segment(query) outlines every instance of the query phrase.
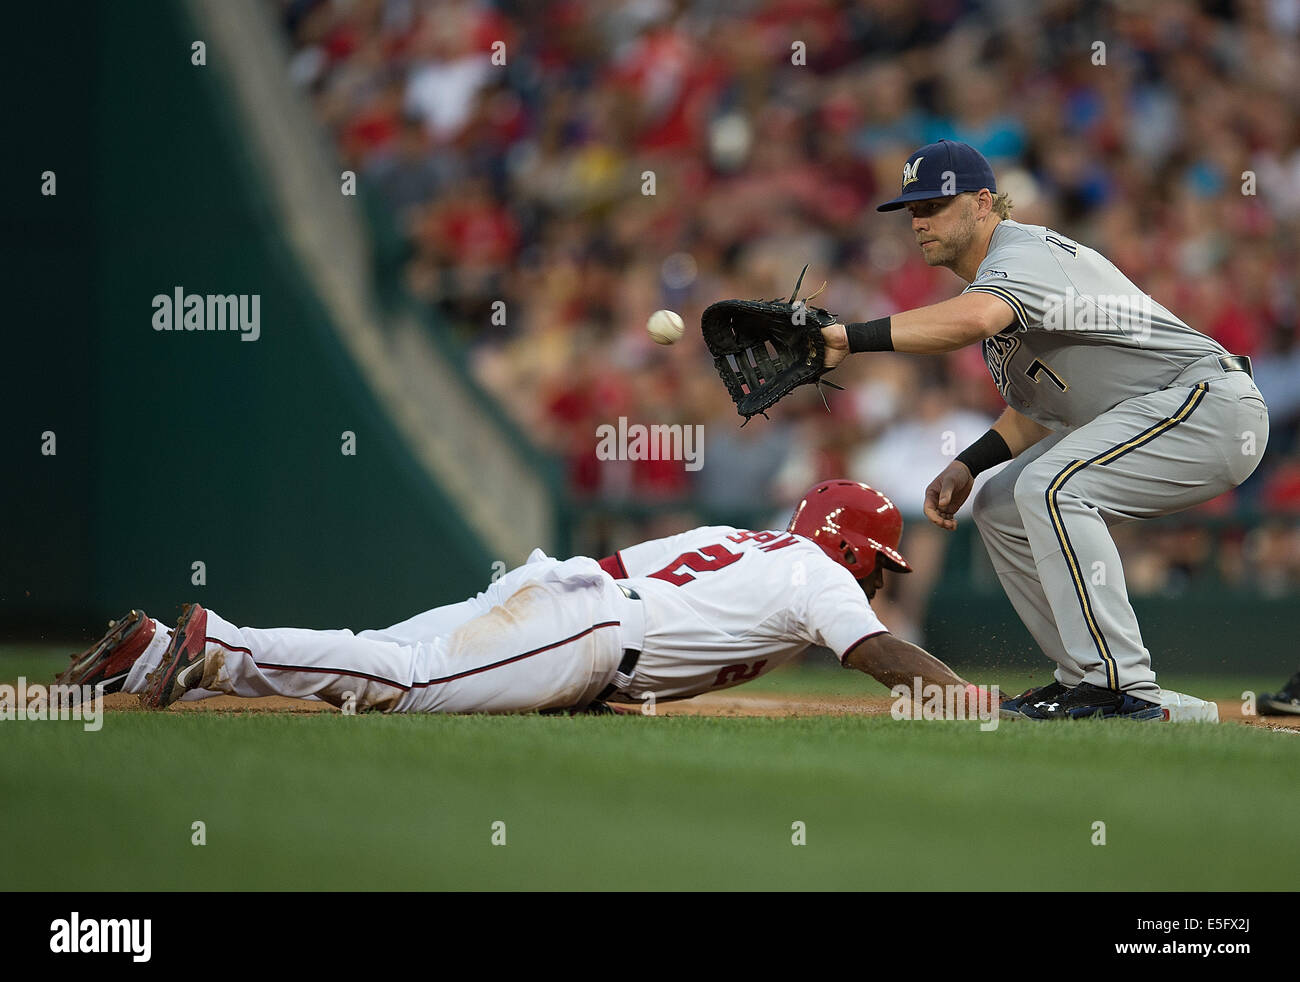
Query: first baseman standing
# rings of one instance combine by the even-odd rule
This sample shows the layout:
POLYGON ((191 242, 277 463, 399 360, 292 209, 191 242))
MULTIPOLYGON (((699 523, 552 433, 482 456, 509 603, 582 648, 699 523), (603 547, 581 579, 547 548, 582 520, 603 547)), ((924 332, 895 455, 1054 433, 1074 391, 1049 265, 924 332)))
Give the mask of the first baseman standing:
POLYGON ((982 487, 974 502, 974 517, 999 579, 1026 627, 1056 666, 1055 681, 1002 704, 1004 710, 1039 719, 1094 716, 1158 719, 1160 690, 1126 588, 1119 556, 1108 527, 1129 520, 1167 515, 1202 503, 1240 484, 1253 472, 1268 441, 1268 409, 1252 379, 1249 359, 1230 353, 1149 298, 1100 253, 1047 228, 1013 222, 986 158, 969 145, 945 140, 917 149, 904 166, 900 194, 877 210, 909 209, 917 242, 929 266, 946 266, 969 284, 961 296, 871 322, 825 327, 827 368, 856 351, 945 352, 982 341, 984 358, 1007 407, 990 431, 965 450, 928 486, 924 511, 934 524, 950 530, 980 471, 1013 460, 982 487))

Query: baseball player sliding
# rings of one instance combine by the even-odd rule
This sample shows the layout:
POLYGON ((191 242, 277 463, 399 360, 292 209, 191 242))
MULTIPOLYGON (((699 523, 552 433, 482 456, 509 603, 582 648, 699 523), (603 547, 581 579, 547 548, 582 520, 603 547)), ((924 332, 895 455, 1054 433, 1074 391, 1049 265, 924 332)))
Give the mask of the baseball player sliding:
MULTIPOLYGON (((58 681, 137 693, 146 707, 165 708, 180 698, 213 695, 316 697, 340 707, 407 713, 520 713, 540 710, 607 711, 606 701, 672 700, 730 687, 763 675, 816 644, 889 686, 923 683, 962 687, 968 685, 926 651, 892 636, 873 613, 869 601, 883 582, 884 570, 910 571, 898 548, 902 518, 889 500, 865 485, 835 480, 809 490, 785 530, 758 532, 717 525, 635 545, 599 561, 582 556, 560 562, 539 551, 470 600, 430 610, 384 630, 247 629, 195 604, 186 607, 173 630, 135 610, 71 664, 58 681)), ((972 700, 988 696, 969 686, 972 700)))
POLYGON ((1008 407, 987 434, 960 453, 926 489, 925 514, 935 525, 952 530, 977 473, 1007 460, 1013 461, 984 485, 973 503, 974 519, 1003 587, 1032 636, 1057 666, 1053 682, 1002 703, 1002 710, 1038 719, 1093 716, 1159 719, 1160 690, 1127 593, 1119 555, 1107 529, 1112 524, 1176 513, 1238 486, 1255 470, 1270 432, 1267 407, 1252 379, 1249 358, 1233 355, 1144 294, 1101 254, 1052 230, 1008 220, 1010 205, 983 156, 969 145, 944 140, 915 150, 903 168, 901 193, 877 210, 909 209, 917 242, 928 265, 948 267, 970 285, 956 298, 870 322, 822 326, 826 369, 861 351, 948 352, 976 342, 1008 407))

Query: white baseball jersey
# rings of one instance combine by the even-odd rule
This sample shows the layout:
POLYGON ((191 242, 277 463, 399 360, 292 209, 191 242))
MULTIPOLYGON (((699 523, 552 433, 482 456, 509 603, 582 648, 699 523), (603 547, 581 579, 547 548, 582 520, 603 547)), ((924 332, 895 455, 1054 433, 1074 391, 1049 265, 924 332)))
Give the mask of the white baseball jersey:
POLYGON ((729 687, 757 678, 818 644, 829 649, 840 659, 862 640, 886 632, 857 580, 810 540, 784 531, 751 531, 715 525, 631 546, 615 554, 627 585, 643 598, 646 625, 644 646, 628 696, 637 700, 652 692, 656 699, 678 699, 729 687))

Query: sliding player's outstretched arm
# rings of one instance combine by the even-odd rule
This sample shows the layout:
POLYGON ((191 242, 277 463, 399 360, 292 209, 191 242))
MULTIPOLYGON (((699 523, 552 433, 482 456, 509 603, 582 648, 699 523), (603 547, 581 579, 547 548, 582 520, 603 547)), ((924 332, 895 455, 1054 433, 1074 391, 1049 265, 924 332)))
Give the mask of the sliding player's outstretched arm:
POLYGON ((919 676, 925 684, 952 685, 964 685, 969 684, 938 659, 921 648, 886 632, 867 638, 856 645, 844 658, 845 665, 862 671, 888 687, 900 684, 911 685, 919 676))

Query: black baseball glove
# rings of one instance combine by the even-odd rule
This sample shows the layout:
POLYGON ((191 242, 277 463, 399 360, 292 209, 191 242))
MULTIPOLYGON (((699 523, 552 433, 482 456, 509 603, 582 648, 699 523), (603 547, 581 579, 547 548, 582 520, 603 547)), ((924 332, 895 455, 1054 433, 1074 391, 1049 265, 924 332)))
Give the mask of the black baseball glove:
MULTIPOLYGON (((777 299, 766 301, 726 300, 709 305, 702 314, 702 332, 721 378, 745 422, 763 412, 799 385, 823 382, 825 343, 821 329, 837 322, 837 315, 807 304, 825 288, 825 284, 810 297, 795 300, 807 268, 806 264, 788 301, 777 299)), ((833 388, 843 389, 831 382, 823 383, 833 388)))

